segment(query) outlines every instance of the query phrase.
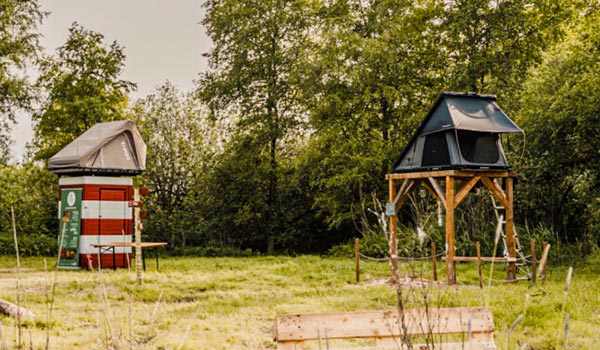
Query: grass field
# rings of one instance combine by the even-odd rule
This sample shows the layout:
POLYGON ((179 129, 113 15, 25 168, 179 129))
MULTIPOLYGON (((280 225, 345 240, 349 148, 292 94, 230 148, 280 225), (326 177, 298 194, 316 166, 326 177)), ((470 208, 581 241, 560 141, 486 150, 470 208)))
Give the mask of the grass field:
MULTIPOLYGON (((293 257, 211 258, 163 258, 159 272, 151 262, 144 274, 141 287, 136 286, 134 273, 126 270, 80 271, 45 271, 43 258, 22 259, 22 273, 18 279, 14 258, 0 257, 0 298, 16 302, 18 280, 20 304, 38 315, 38 319, 21 327, 20 341, 24 349, 45 349, 47 332, 48 300, 55 275, 57 280, 49 338, 49 349, 272 349, 276 347, 271 337, 271 328, 276 314, 387 309, 393 309, 397 303, 395 290, 383 284, 355 284, 354 279, 354 261, 350 259, 309 256, 293 257)), ((564 282, 568 267, 550 267, 546 284, 531 288, 527 280, 509 285, 495 281, 479 290, 475 263, 458 265, 458 286, 415 287, 403 289, 406 305, 415 307, 422 306, 425 300, 431 307, 489 305, 493 311, 496 328, 496 342, 500 349, 600 349, 600 255, 588 259, 587 264, 576 266, 570 291, 564 293, 564 282), (571 319, 568 342, 564 344, 565 330, 565 317, 568 312, 571 319), (509 329, 520 314, 525 315, 510 334, 509 329)), ((0 315, 0 348, 18 348, 19 333, 15 320, 0 315)), ((387 263, 362 262, 362 280, 388 276, 387 263)), ((430 265, 403 264, 401 274, 416 274, 430 279, 430 265)), ((504 265, 495 265, 494 279, 503 279, 504 265)), ((489 277, 490 265, 485 265, 485 275, 489 277)), ((48 265, 54 265, 54 259, 47 258, 48 265)))

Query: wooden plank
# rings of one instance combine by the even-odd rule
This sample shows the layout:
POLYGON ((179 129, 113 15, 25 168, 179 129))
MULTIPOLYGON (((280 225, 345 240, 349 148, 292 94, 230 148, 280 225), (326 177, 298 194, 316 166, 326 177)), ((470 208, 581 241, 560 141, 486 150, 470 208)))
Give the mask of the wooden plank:
POLYGON ((447 253, 446 268, 446 277, 448 286, 456 283, 456 277, 455 264, 453 259, 455 255, 455 240, 454 207, 454 200, 455 196, 454 191, 454 177, 450 176, 446 176, 446 226, 445 228, 447 253))
MULTIPOLYGON (((277 342, 315 340, 326 331, 329 339, 376 337, 400 337, 401 324, 399 310, 391 311, 372 311, 319 314, 287 315, 277 316, 274 329, 277 342)), ((471 329, 473 333, 494 332, 494 325, 491 310, 485 307, 471 307, 465 308, 415 309, 404 311, 405 325, 409 336, 420 335, 429 333, 442 334, 458 334, 467 332, 469 319, 471 320, 471 329)))
POLYGON ((493 181, 488 177, 482 176, 481 179, 482 183, 489 189, 492 194, 501 204, 505 208, 509 206, 509 204, 506 196, 504 192, 497 183, 493 181))
MULTIPOLYGON (((516 258, 498 257, 480 257, 481 262, 516 262, 517 260, 516 258)), ((478 257, 456 256, 455 256, 453 260, 457 262, 477 262, 478 258, 478 257)), ((442 257, 442 260, 447 261, 446 257, 442 257)))
POLYGON ((477 183, 481 178, 481 176, 475 176, 468 181, 462 182, 458 189, 457 189, 454 202, 455 208, 460 204, 460 203, 477 183))
MULTIPOLYGON (((479 341, 471 340, 473 341, 466 340, 463 342, 452 342, 446 343, 440 342, 435 339, 435 341, 426 343, 416 344, 411 344, 411 349, 417 350, 420 349, 431 349, 454 350, 493 350, 497 348, 493 341, 479 341)), ((363 348, 370 350, 406 350, 410 348, 405 344, 401 344, 401 339, 389 338, 381 338, 381 341, 378 341, 376 347, 363 348)), ((333 348, 332 350, 353 350, 350 348, 333 348)), ((356 348, 352 349, 356 350, 356 348)))

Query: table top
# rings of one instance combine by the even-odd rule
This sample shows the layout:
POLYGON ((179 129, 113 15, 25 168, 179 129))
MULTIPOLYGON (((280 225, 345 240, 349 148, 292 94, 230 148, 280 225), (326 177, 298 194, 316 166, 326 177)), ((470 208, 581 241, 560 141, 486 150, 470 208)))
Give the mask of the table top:
MULTIPOLYGON (((109 242, 111 243, 92 244, 92 246, 97 248, 106 247, 135 247, 137 243, 133 242, 109 242)), ((141 245, 142 248, 163 247, 167 245, 167 242, 142 242, 141 245)))

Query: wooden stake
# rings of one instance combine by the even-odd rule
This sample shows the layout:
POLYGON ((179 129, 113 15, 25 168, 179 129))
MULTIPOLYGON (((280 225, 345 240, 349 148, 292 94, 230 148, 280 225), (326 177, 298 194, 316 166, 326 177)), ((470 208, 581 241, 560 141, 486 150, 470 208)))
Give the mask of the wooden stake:
POLYGON ((543 250, 539 266, 537 272, 538 276, 542 279, 542 283, 545 283, 546 279, 546 268, 549 250, 551 246, 549 243, 544 243, 543 246, 543 250))
POLYGON ((572 265, 571 267, 569 267, 566 279, 565 287, 564 290, 565 294, 569 292, 572 277, 573 269, 572 265))
POLYGON ((535 239, 532 238, 530 241, 531 260, 531 264, 532 284, 534 287, 536 284, 537 272, 536 267, 537 269, 537 262, 535 246, 535 239))
MULTIPOLYGON (((141 230, 140 209, 138 205, 134 209, 134 219, 135 241, 135 248, 136 270, 136 282, 138 286, 141 285, 142 279, 142 259, 141 236, 141 230)), ((139 188, 134 188, 134 196, 133 200, 139 202, 140 200, 139 188)))
POLYGON ((432 242, 431 245, 432 264, 433 274, 433 279, 434 281, 438 281, 437 270, 436 248, 436 246, 435 242, 432 242))
POLYGON ((357 238, 356 237, 354 246, 355 250, 355 271, 356 283, 359 283, 360 281, 360 258, 359 243, 359 239, 357 238))
POLYGON ((454 285, 456 282, 456 276, 454 259, 455 253, 455 238, 454 215, 454 176, 446 176, 446 277, 448 285, 454 285))
POLYGON ((482 266, 481 255, 480 246, 480 242, 476 242, 477 258, 478 273, 479 279, 479 283, 480 289, 483 289, 483 281, 482 266))

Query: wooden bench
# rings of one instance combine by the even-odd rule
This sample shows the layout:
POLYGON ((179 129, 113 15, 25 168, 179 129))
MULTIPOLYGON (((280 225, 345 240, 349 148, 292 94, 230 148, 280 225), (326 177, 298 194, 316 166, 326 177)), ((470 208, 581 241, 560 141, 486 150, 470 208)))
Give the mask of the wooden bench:
POLYGON ((414 350, 440 349, 447 350, 487 350, 496 349, 493 336, 495 329, 491 309, 484 307, 466 307, 462 308, 438 308, 405 310, 403 314, 405 322, 401 322, 400 311, 377 311, 284 315, 277 316, 274 327, 274 336, 278 350, 307 349, 365 349, 392 350, 409 349, 401 334, 406 334, 405 339, 409 340, 414 350), (340 345, 336 344, 340 339, 354 339, 350 341, 339 341, 340 345))

